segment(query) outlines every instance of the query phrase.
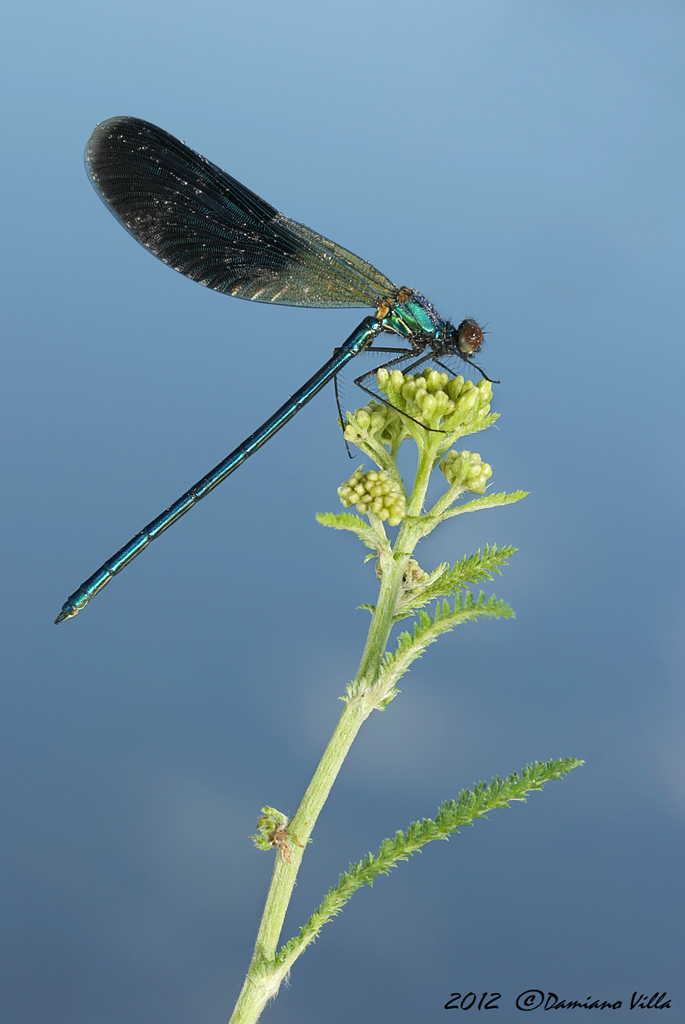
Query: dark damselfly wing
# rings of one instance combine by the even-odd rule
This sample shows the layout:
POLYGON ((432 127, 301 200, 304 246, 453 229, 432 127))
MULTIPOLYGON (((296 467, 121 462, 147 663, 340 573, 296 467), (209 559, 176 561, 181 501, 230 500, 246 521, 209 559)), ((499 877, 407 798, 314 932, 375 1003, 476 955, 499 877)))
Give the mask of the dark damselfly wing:
POLYGON ((89 139, 85 154, 86 171, 99 196, 130 234, 164 263, 202 285, 244 299, 307 307, 375 307, 384 296, 395 297, 398 288, 367 262, 305 226, 290 220, 225 172, 161 128, 134 117, 114 117, 99 124, 89 139))

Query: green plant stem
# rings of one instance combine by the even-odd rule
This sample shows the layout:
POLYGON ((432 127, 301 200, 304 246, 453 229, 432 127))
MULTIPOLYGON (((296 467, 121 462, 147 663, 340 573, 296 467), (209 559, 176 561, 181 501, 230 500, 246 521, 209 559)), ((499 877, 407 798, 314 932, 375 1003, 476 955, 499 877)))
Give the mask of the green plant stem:
POLYGON ((426 445, 426 450, 421 450, 413 489, 407 508, 407 519, 402 523, 392 553, 392 563, 382 565, 383 574, 379 596, 357 675, 357 680, 365 679, 368 683, 373 684, 380 669, 382 659, 393 624, 400 590, 407 565, 421 534, 409 517, 416 517, 420 515, 428 486, 433 464, 432 446, 426 445))
MULTIPOLYGON (((255 1024, 269 998, 274 998, 289 967, 274 961, 285 917, 307 842, 348 752, 362 724, 381 699, 374 686, 390 634, 406 567, 421 533, 411 522, 404 522, 400 529, 389 566, 384 568, 376 609, 373 616, 353 689, 355 695, 350 697, 293 819, 288 827, 290 863, 278 851, 250 967, 229 1024, 255 1024)), ((414 486, 408 507, 408 516, 420 516, 433 463, 432 446, 428 445, 420 456, 414 486)))
POLYGON ((371 708, 363 714, 359 705, 350 703, 345 708, 308 787, 297 812, 288 828, 291 861, 287 863, 278 850, 251 964, 231 1020, 231 1024, 250 1024, 257 1020, 266 1002, 276 995, 286 969, 273 963, 284 920, 304 851, 319 814, 355 737, 371 708))

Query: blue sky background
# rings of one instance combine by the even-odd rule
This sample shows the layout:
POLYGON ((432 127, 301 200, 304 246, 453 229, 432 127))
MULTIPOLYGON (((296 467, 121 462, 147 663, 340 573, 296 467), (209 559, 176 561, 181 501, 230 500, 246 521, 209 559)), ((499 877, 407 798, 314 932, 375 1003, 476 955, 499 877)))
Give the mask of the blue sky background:
MULTIPOLYGON (((365 312, 294 309, 228 300, 172 273, 133 242, 95 197, 82 168, 82 150, 95 123, 115 114, 137 114, 173 132, 282 210, 368 259, 395 281, 422 290, 446 317, 476 316, 490 331, 481 362, 495 378, 499 425, 472 444, 494 466, 493 487, 532 491, 520 505, 457 520, 425 544, 419 556, 427 569, 493 541, 520 549, 494 590, 517 609, 515 622, 470 624, 436 644, 403 681, 401 698, 365 724, 313 836, 285 928, 292 935, 348 863, 475 781, 513 772, 531 760, 574 755, 587 763, 563 781, 420 855, 357 896, 300 961, 265 1022, 438 1022, 452 991, 501 991, 500 1024, 519 1019, 512 1000, 533 987, 571 998, 629 999, 632 991, 668 991, 681 1019, 684 769, 682 519, 685 11, 681 2, 358 2, 344 4, 121 1, 116 7, 65 0, 64 4, 23 3, 5 14, 0 71, 5 100, 2 203, 4 628, 0 746, 3 810, 0 1017, 7 1024, 210 1024, 227 1019, 248 962, 272 865, 247 839, 265 802, 292 814, 341 709, 337 700, 360 658, 375 581, 356 539, 317 526, 314 513, 337 508, 336 486, 352 472, 337 429, 332 388, 323 393, 245 467, 145 553, 72 622, 51 625, 64 599, 109 555, 226 454, 327 358, 365 312)), ((346 378, 346 407, 365 404, 351 383, 363 356, 346 378)))

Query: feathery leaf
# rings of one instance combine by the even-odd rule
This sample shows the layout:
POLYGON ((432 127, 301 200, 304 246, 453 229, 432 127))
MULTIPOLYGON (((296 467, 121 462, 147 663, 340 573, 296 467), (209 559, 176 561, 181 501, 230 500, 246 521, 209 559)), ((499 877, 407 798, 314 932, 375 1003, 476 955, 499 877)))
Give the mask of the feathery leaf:
POLYGON ((404 632, 399 635, 395 652, 385 654, 377 685, 379 692, 384 693, 394 688, 397 682, 410 666, 440 634, 447 632, 463 622, 482 617, 512 618, 515 614, 509 605, 493 596, 487 597, 481 592, 476 598, 470 591, 456 597, 453 609, 448 601, 438 602, 432 618, 427 612, 419 610, 413 633, 404 632))
POLYGON ((525 801, 528 792, 541 790, 547 781, 560 778, 584 762, 572 758, 531 763, 520 774, 514 773, 505 779, 495 778, 490 785, 481 782, 471 790, 463 790, 455 800, 446 801, 440 805, 436 818, 412 822, 405 832, 398 831, 394 837, 383 840, 376 854, 369 853, 346 872, 340 875, 338 883, 326 895, 320 905, 298 934, 281 948, 275 958, 275 964, 289 967, 309 943, 315 940, 324 925, 340 912, 354 893, 364 885, 371 885, 379 875, 388 873, 399 861, 407 859, 430 841, 447 838, 453 833, 494 809, 508 806, 511 801, 525 801))
POLYGON ((505 493, 487 495, 473 500, 465 504, 441 514, 441 519, 447 519, 463 513, 489 508, 501 506, 516 502, 528 496, 529 492, 521 491, 516 491, 509 494, 505 493))
POLYGON ((399 601, 395 621, 405 617, 414 610, 423 607, 429 602, 438 598, 451 596, 457 593, 471 583, 480 583, 493 578, 494 574, 501 575, 500 569, 517 550, 512 545, 499 548, 494 544, 485 546, 484 551, 479 550, 474 554, 466 556, 451 567, 444 564, 430 576, 424 589, 415 594, 409 593, 399 601))

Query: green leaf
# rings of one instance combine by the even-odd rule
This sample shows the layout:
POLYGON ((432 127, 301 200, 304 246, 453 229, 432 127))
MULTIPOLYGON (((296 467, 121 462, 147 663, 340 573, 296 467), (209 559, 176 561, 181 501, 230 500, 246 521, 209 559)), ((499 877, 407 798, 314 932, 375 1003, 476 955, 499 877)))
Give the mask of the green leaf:
POLYGON ((415 625, 413 633, 406 632, 399 634, 396 652, 384 655, 377 686, 378 690, 385 696, 385 692, 394 689, 397 682, 410 666, 440 634, 447 632, 463 622, 482 617, 514 618, 514 611, 503 601, 499 600, 493 595, 488 598, 482 592, 476 597, 469 592, 461 596, 457 595, 453 609, 448 601, 438 602, 433 618, 422 610, 418 612, 419 621, 415 625))
POLYGON ((439 839, 446 840, 450 835, 496 808, 505 807, 514 801, 525 801, 528 792, 541 790, 547 781, 560 778, 584 762, 574 758, 531 763, 519 774, 515 773, 503 780, 497 777, 488 785, 480 782, 471 790, 463 790, 455 800, 446 801, 440 805, 436 818, 412 822, 405 832, 398 831, 394 837, 383 840, 376 854, 368 853, 364 859, 350 866, 349 870, 340 875, 338 883, 326 895, 320 905, 297 935, 281 948, 273 962, 289 968, 310 942, 315 940, 324 925, 340 912, 354 893, 364 885, 371 885, 379 875, 386 874, 401 861, 407 859, 429 842, 439 839))
POLYGON ((517 549, 509 545, 499 548, 494 544, 485 546, 482 553, 480 549, 474 554, 466 556, 452 567, 442 564, 430 577, 424 590, 414 594, 409 593, 399 601, 395 621, 399 621, 417 609, 438 598, 451 596, 473 583, 480 583, 493 578, 494 574, 501 575, 500 567, 506 564, 517 549))
POLYGON ((317 514, 316 519, 322 525, 337 529, 345 530, 353 532, 359 537, 366 546, 372 549, 377 553, 390 547, 387 536, 379 520, 376 520, 377 528, 368 523, 360 517, 352 513, 333 513, 327 512, 317 514))
POLYGON ((316 514, 316 520, 322 525, 338 529, 344 529, 356 532, 369 529, 368 525, 364 519, 352 513, 335 513, 327 512, 316 514))
POLYGON ((468 512, 510 504, 518 501, 526 497, 531 492, 520 491, 516 491, 509 494, 503 493, 483 496, 442 514, 440 518, 447 519, 468 512))

